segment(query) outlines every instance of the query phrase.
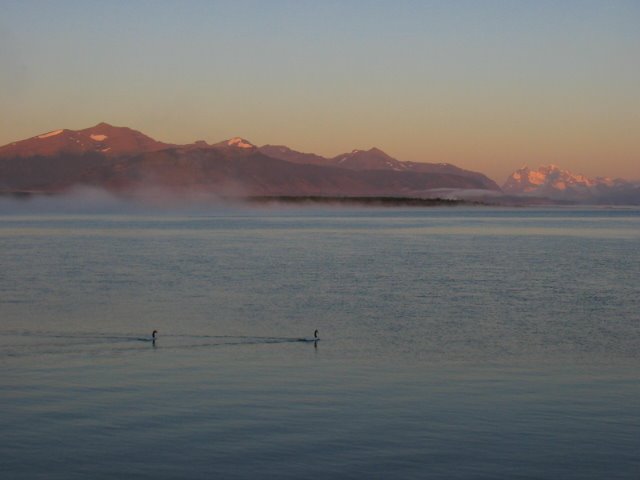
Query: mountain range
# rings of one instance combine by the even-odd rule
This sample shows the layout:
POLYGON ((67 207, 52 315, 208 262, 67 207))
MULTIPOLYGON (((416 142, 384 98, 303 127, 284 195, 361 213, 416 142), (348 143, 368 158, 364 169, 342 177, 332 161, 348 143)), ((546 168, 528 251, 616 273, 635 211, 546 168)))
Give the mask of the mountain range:
POLYGON ((508 177, 502 188, 504 194, 524 196, 542 197, 560 201, 587 203, 614 204, 640 204, 640 185, 621 179, 614 179, 607 177, 599 177, 591 178, 562 169, 555 165, 547 165, 534 169, 525 166, 517 170, 508 177))
POLYGON ((639 187, 623 180, 589 179, 549 166, 534 170, 525 167, 513 173, 502 188, 485 175, 444 163, 424 163, 399 161, 376 148, 356 150, 329 158, 315 154, 299 152, 282 145, 257 146, 245 139, 238 137, 212 144, 202 141, 182 145, 159 142, 136 130, 102 123, 80 130, 59 129, 0 147, 0 193, 61 193, 78 186, 98 187, 117 193, 126 194, 142 188, 159 188, 177 192, 203 192, 226 196, 338 196, 342 197, 375 196, 425 198, 441 197, 454 198, 499 198, 505 195, 533 200, 543 198, 563 201, 640 203, 639 187))
POLYGON ((269 195, 274 196, 380 196, 429 197, 434 189, 469 189, 499 192, 499 186, 484 175, 445 164, 423 164, 397 161, 378 149, 357 150, 332 158, 298 152, 283 146, 257 146, 239 137, 213 144, 202 141, 181 145, 159 142, 135 130, 101 123, 93 127, 81 130, 56 130, 0 147, 0 192, 58 193, 79 185, 99 187, 122 193, 145 187, 159 187, 177 191, 202 191, 231 196, 269 195))

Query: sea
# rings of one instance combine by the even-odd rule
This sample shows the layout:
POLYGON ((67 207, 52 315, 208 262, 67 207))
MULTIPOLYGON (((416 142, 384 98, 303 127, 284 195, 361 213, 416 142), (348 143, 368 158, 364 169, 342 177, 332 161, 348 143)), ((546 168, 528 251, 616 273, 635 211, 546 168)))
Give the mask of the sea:
POLYGON ((3 210, 0 216, 0 477, 7 480, 60 479, 640 479, 640 209, 571 207, 525 208, 457 207, 420 208, 232 207, 223 205, 197 209, 79 212, 3 210))

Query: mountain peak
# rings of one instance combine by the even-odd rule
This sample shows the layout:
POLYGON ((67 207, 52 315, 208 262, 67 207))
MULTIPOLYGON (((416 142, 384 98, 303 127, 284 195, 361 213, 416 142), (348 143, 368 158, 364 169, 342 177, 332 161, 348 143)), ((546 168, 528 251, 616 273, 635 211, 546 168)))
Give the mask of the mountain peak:
POLYGON ((235 137, 233 138, 228 140, 227 143, 228 146, 245 149, 255 148, 255 145, 245 139, 244 139, 240 137, 235 137))
POLYGON ((25 157, 37 155, 45 156, 65 154, 70 155, 82 155, 90 152, 109 156, 123 154, 129 154, 160 150, 172 146, 162 142, 158 142, 138 131, 125 127, 115 127, 102 121, 95 126, 79 130, 60 129, 41 134, 31 138, 0 147, 0 156, 5 157, 13 156, 18 157, 25 157))
POLYGON ((369 149, 368 152, 373 154, 384 155, 388 156, 385 152, 376 147, 373 147, 369 149))
POLYGON ((382 156, 391 158, 390 156, 383 151, 376 147, 371 148, 367 150, 359 149, 353 149, 350 154, 351 155, 359 154, 362 155, 371 155, 382 156))

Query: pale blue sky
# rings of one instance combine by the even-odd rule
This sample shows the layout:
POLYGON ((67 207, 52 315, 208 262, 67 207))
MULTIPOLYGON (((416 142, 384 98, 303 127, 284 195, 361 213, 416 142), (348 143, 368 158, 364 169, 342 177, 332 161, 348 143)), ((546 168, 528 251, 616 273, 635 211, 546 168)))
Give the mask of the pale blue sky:
POLYGON ((214 142, 239 134, 257 144, 284 143, 296 149, 332 155, 355 148, 379 147, 401 160, 447 162, 485 172, 498 181, 523 164, 555 163, 580 173, 640 178, 640 1, 527 1, 108 1, 58 1, 0 0, 0 145, 58 128, 80 129, 102 121, 135 128, 163 141, 183 143, 201 139, 214 142))

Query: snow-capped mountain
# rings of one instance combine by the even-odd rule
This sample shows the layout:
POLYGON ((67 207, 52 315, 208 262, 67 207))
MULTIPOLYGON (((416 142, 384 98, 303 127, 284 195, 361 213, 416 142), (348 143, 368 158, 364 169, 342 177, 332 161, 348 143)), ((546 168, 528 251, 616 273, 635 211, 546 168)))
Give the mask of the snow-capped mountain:
POLYGON ((551 198, 557 200, 591 202, 606 202, 618 199, 627 199, 640 198, 637 186, 625 180, 602 177, 591 178, 562 169, 555 165, 545 165, 534 170, 525 165, 510 175, 502 187, 503 192, 510 195, 521 195, 551 198))
POLYGON ((217 148, 225 148, 248 151, 257 149, 257 147, 247 140, 243 138, 239 137, 235 137, 212 145, 212 147, 217 148))

